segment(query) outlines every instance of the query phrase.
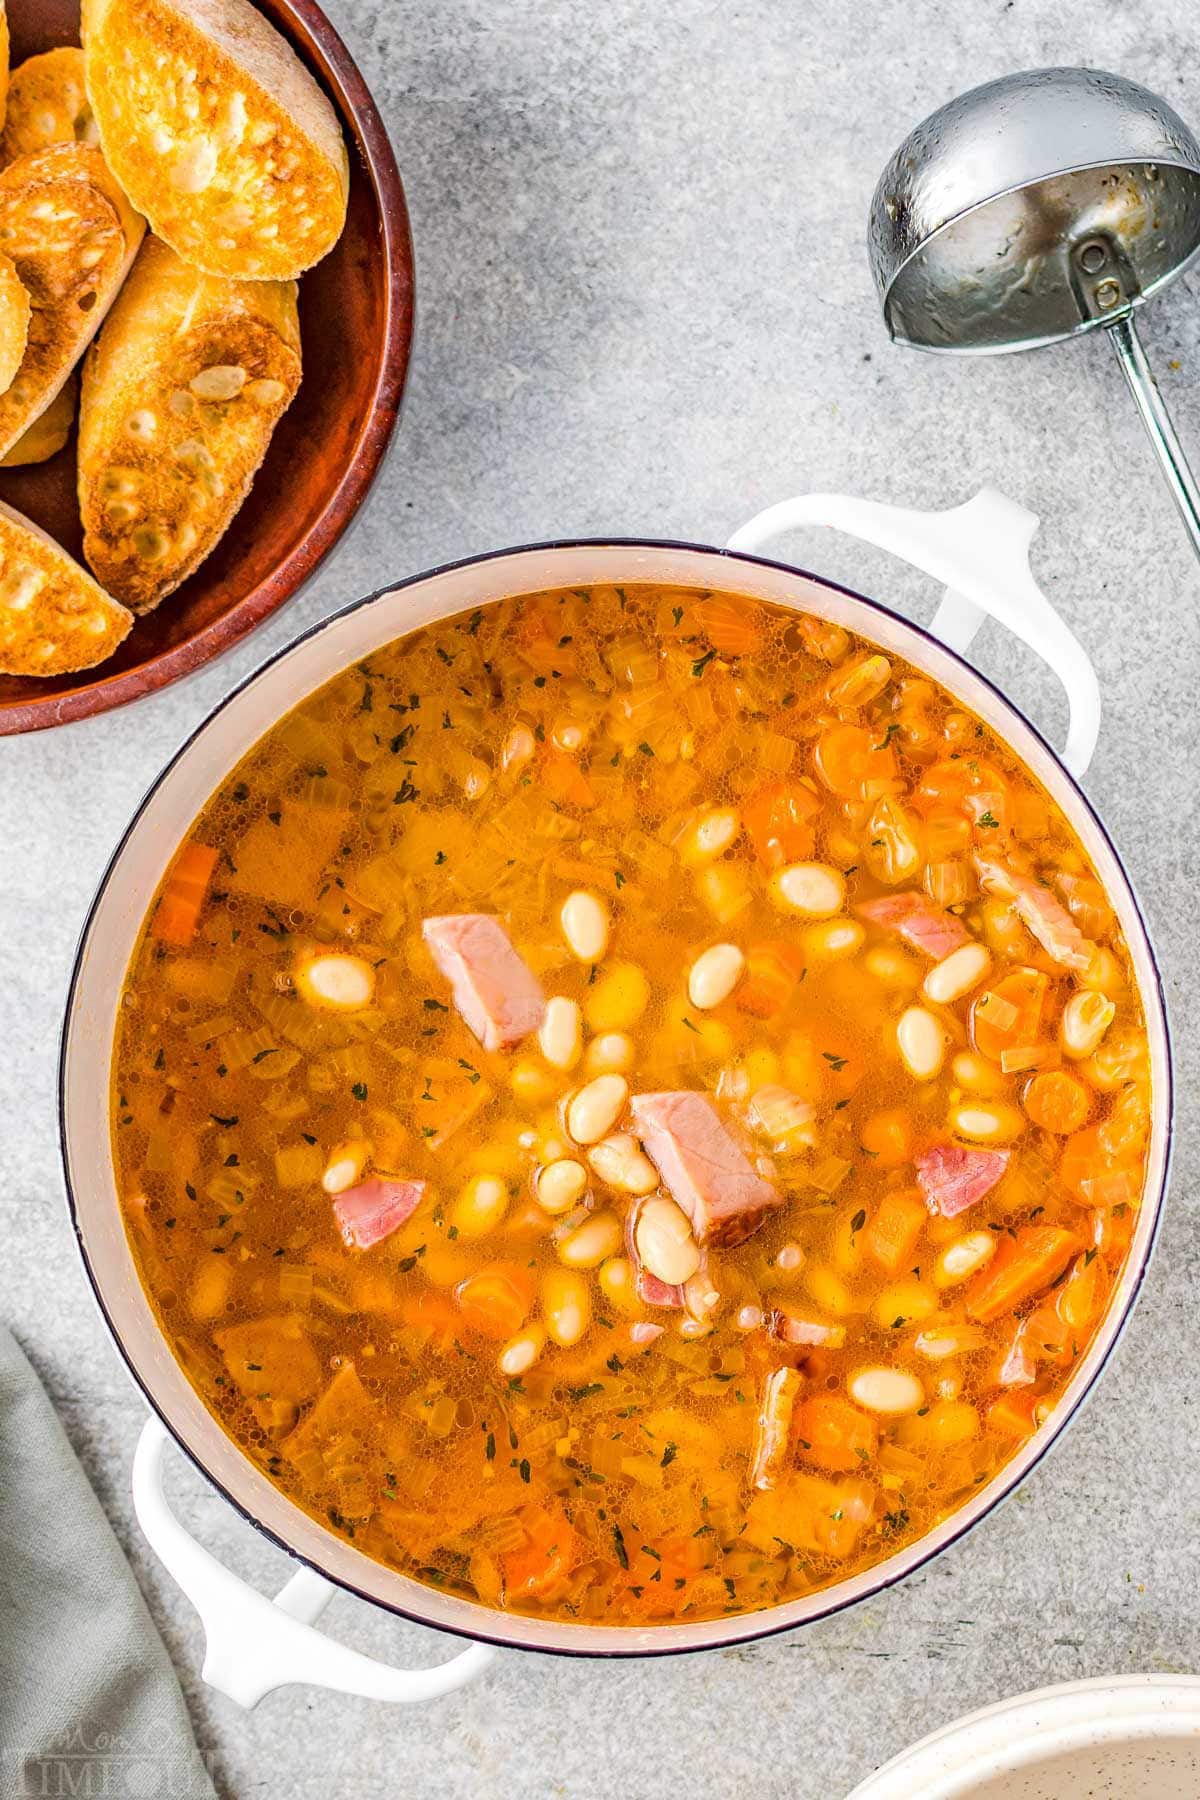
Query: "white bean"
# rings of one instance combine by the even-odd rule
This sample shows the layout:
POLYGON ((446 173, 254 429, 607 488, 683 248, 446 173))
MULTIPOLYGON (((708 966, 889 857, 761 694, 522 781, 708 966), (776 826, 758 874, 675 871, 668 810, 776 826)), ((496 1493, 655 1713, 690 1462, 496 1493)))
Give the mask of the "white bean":
POLYGON ((749 1332, 759 1329, 763 1325, 764 1316, 762 1309, 754 1305, 745 1305, 739 1309, 734 1321, 738 1330, 749 1332))
POLYGON ((596 1267, 617 1252, 622 1240, 621 1224, 614 1213, 602 1212, 590 1216, 558 1244, 558 1256, 563 1263, 572 1268, 596 1267))
POLYGON ((340 1144, 332 1151, 322 1178, 322 1186, 327 1193, 338 1194, 355 1184, 360 1177, 370 1154, 370 1145, 362 1140, 352 1140, 340 1144))
POLYGON ((635 1196, 651 1193, 659 1185, 657 1172, 634 1137, 627 1134, 617 1134, 601 1140, 588 1152, 588 1161, 595 1174, 608 1186, 635 1196))
POLYGON ((996 1235, 988 1230, 980 1230, 967 1233, 947 1244, 936 1260, 933 1277, 936 1287, 947 1288, 966 1280, 990 1261, 996 1250, 996 1235))
POLYGON ((950 1068, 954 1079, 959 1086, 975 1092, 987 1094, 1000 1094, 1006 1091, 1006 1085, 999 1069, 992 1063, 974 1051, 960 1051, 954 1057, 950 1068))
POLYGON ((840 912, 845 900, 845 882, 841 873, 830 865, 816 862, 790 864, 772 876, 770 884, 771 899, 783 910, 795 912, 811 918, 828 917, 840 912))
POLYGON ((745 967, 745 956, 738 946, 727 943, 712 945, 698 957, 691 967, 688 980, 688 993, 691 1004, 698 1009, 705 1010, 718 1006, 730 996, 740 979, 745 967))
POLYGON ((547 1002, 538 1037, 539 1047, 544 1058, 554 1067, 564 1071, 572 1068, 580 1056, 582 1037, 581 1009, 577 1001, 561 996, 553 996, 547 1002))
POLYGON ((1060 1023, 1060 1041, 1066 1054, 1074 1059, 1080 1060, 1092 1055, 1099 1046, 1116 1014, 1116 1006, 1103 993, 1096 991, 1084 991, 1075 994, 1066 1002, 1060 1023))
POLYGON ((874 1366, 856 1371, 848 1383, 848 1392, 856 1404, 876 1413, 895 1415, 915 1412, 924 1404, 925 1396, 920 1382, 908 1372, 884 1366, 874 1366))
POLYGON ((652 1275, 669 1285, 679 1285, 690 1279, 700 1267, 700 1252, 687 1217, 673 1201, 661 1196, 656 1196, 646 1201, 639 1214, 635 1231, 637 1252, 643 1267, 652 1275))
POLYGON ((506 1182, 493 1175, 478 1175, 469 1180, 456 1200, 451 1212, 451 1222, 460 1236, 467 1238, 481 1237, 492 1231, 502 1220, 509 1204, 509 1192, 506 1182))
POLYGON ((310 1005, 343 1011, 358 1010, 367 1007, 374 995, 375 975, 371 964, 361 957, 337 952, 312 954, 299 964, 295 972, 295 985, 302 998, 310 1005))
POLYGON ((553 1216, 564 1213, 577 1203, 587 1188, 587 1171, 582 1163, 568 1158, 549 1163, 539 1171, 535 1185, 535 1196, 540 1206, 553 1216))
POLYGON ((594 894, 585 890, 575 890, 567 897, 560 911, 560 922, 564 937, 571 952, 581 962, 594 964, 601 960, 607 948, 610 928, 609 912, 604 903, 594 894))
POLYGON ((587 1281, 575 1270, 550 1268, 543 1277, 541 1292, 541 1308, 549 1337, 557 1345, 565 1348, 576 1344, 585 1334, 591 1322, 591 1300, 587 1281))
POLYGON ((569 1134, 577 1144, 593 1145, 609 1134, 626 1105, 628 1097, 628 1084, 622 1076, 611 1073, 597 1077, 575 1093, 567 1106, 566 1123, 569 1134))
POLYGON ((640 1302, 637 1295, 633 1266, 625 1256, 613 1256, 603 1262, 598 1271, 598 1279, 601 1290, 607 1300, 620 1310, 627 1312, 640 1310, 640 1302))
POLYGON ((612 1072, 625 1074, 631 1068, 635 1059, 635 1046, 632 1038, 624 1032, 612 1031, 601 1033, 588 1044, 584 1060, 584 1067, 589 1076, 612 1072))
POLYGON ((516 1378, 527 1372, 541 1354, 546 1342, 546 1330, 540 1323, 535 1322, 526 1326, 511 1338, 501 1351, 498 1358, 499 1369, 505 1376, 516 1378))
POLYGON ((975 1101, 970 1104, 960 1104, 950 1109, 949 1120, 951 1129, 960 1136, 982 1143, 1007 1143, 1020 1135, 1025 1125, 1024 1115, 1013 1105, 1001 1102, 989 1103, 975 1101))
POLYGON ((865 927, 854 919, 831 918, 806 927, 801 939, 802 950, 810 957, 834 959, 852 956, 861 949, 865 940, 865 927))
POLYGON ((926 997, 938 1004, 948 1004, 962 997, 983 980, 991 970, 992 960, 989 950, 981 943, 973 942, 961 946, 931 968, 925 978, 923 988, 926 997))
POLYGON ((536 744, 532 731, 527 725, 517 724, 511 729, 504 742, 501 753, 501 766, 504 771, 521 767, 535 756, 536 744))
POLYGON ((679 844, 680 854, 685 862, 693 863, 709 861, 723 854, 737 838, 741 828, 740 817, 733 808, 712 809, 703 814, 688 828, 679 844))
POLYGON ((923 1008, 914 1006, 905 1010, 896 1026, 896 1039, 900 1054, 906 1066, 915 1079, 922 1081, 930 1080, 938 1074, 943 1064, 946 1046, 945 1032, 937 1019, 923 1008))

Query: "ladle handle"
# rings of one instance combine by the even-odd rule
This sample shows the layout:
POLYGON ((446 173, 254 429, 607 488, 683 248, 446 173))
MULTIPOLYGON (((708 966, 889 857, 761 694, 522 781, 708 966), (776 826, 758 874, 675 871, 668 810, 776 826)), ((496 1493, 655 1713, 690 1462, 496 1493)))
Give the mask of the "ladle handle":
POLYGON ((1197 555, 1200 556, 1200 488, 1190 467, 1151 368, 1131 314, 1126 314, 1107 327, 1119 362, 1197 555))

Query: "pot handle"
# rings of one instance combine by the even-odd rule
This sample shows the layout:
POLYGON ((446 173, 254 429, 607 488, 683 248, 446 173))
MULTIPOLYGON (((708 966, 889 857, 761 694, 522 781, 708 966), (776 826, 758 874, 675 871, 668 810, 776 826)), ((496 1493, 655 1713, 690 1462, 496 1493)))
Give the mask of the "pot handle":
POLYGON ((965 655, 986 615, 997 619, 1041 656, 1062 682, 1069 704, 1069 729, 1061 761, 1073 776, 1082 777, 1092 759, 1099 731, 1101 702, 1098 679, 1086 651, 1058 615, 1032 577, 1028 552, 1039 522, 1037 516, 992 488, 985 488, 964 504, 944 511, 918 511, 842 495, 810 494, 783 501, 757 514, 728 540, 728 550, 754 552, 788 529, 815 524, 836 528, 895 554, 947 585, 929 630, 949 648, 965 655))
POLYGON ((486 1668, 496 1653, 493 1646, 477 1642, 437 1668, 400 1670, 344 1646, 312 1628, 337 1589, 308 1566, 301 1566, 272 1601, 248 1585, 190 1536, 171 1510, 163 1489, 163 1456, 169 1437, 156 1416, 145 1423, 134 1457, 132 1487, 136 1516, 150 1545, 199 1614, 207 1636, 203 1680, 247 1710, 275 1689, 293 1683, 305 1683, 382 1701, 412 1703, 434 1699, 463 1685, 486 1668))

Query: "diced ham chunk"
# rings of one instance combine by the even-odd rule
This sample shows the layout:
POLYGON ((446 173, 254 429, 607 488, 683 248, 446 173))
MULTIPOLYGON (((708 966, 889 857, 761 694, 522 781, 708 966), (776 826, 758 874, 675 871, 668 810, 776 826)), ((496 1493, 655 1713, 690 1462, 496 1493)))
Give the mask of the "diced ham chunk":
POLYGON ((1086 970, 1091 962, 1093 947, 1085 937, 1066 908, 1047 887, 997 861, 977 856, 975 862, 980 883, 985 892, 1010 901, 1022 922, 1054 961, 1064 967, 1080 971, 1086 970))
POLYGON ((403 1225, 414 1213, 424 1194, 426 1182, 418 1180, 391 1180, 373 1178, 343 1191, 335 1200, 333 1210, 343 1241, 348 1248, 369 1249, 403 1225))
POLYGON ((638 1264, 635 1283, 638 1297, 644 1304, 661 1308, 680 1309, 684 1307, 684 1290, 682 1285, 667 1284, 638 1264))
POLYGON ((957 1216, 987 1194, 1004 1175, 1009 1159, 1009 1152, 980 1149, 968 1149, 959 1145, 935 1145, 916 1158, 917 1180, 931 1213, 950 1218, 957 1216))
POLYGON ((773 1487, 788 1464, 793 1410, 804 1380, 797 1370, 785 1367, 770 1371, 765 1380, 750 1468, 750 1487, 765 1491, 773 1487))
POLYGON ((634 1095, 630 1105, 646 1152, 672 1196, 691 1221, 697 1243, 728 1247, 742 1242, 757 1230, 767 1213, 784 1202, 773 1186, 760 1176, 726 1128, 709 1099, 697 1092, 688 1090, 634 1095))
POLYGON ((845 1342, 846 1330, 844 1326, 821 1322, 800 1314, 787 1307, 778 1307, 769 1316, 769 1328, 773 1336, 785 1343, 807 1347, 842 1348, 845 1342))
POLYGON ((969 933, 956 916, 937 906, 924 895, 913 889, 859 903, 855 909, 859 917, 894 932, 909 945, 939 962, 970 941, 969 933))
POLYGON ((483 913, 428 917, 423 924, 423 936, 441 972, 451 984, 453 1002, 462 1018, 486 1050, 493 1051, 512 1046, 540 1027, 546 1007, 539 981, 514 948, 500 921, 483 913))

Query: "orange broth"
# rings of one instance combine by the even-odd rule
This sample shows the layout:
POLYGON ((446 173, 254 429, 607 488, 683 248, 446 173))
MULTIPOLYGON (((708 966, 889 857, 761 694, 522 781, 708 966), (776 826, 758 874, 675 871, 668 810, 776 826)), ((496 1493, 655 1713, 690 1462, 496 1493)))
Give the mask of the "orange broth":
POLYGON ((827 622, 732 595, 629 586, 524 595, 422 630, 370 654, 273 726, 210 799, 155 900, 128 974, 113 1064, 112 1140, 130 1243, 161 1328, 197 1391, 246 1455, 303 1509, 386 1565, 493 1607, 628 1625, 746 1612, 799 1596, 889 1556, 954 1511, 1045 1422, 1103 1315, 1140 1207, 1150 1094, 1144 1016, 1113 911, 1065 817, 1002 740, 921 672, 827 622), (702 1245, 639 1148, 627 1095, 698 1090, 777 1202, 742 1241, 702 1245), (427 916, 479 913, 495 918, 555 1006, 556 1028, 488 1052, 462 1019, 421 930, 427 916), (424 1182, 412 1216, 365 1249, 339 1232, 338 1196, 424 1182), (663 1254, 690 1276, 648 1301, 632 1208, 680 1228, 663 1254), (601 1075, 619 1103, 600 1145, 571 1138, 571 1098, 601 1075), (562 911, 568 896, 608 938, 594 960, 571 950, 562 911))

